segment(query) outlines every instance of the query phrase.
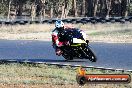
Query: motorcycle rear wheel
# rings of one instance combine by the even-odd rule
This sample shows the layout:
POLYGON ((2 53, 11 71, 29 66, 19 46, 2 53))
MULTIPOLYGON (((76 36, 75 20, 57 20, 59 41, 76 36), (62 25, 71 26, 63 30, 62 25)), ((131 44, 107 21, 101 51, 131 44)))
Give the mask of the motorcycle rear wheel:
POLYGON ((62 55, 65 59, 65 60, 69 61, 67 60, 73 60, 73 57, 72 56, 65 53, 62 54, 62 55))

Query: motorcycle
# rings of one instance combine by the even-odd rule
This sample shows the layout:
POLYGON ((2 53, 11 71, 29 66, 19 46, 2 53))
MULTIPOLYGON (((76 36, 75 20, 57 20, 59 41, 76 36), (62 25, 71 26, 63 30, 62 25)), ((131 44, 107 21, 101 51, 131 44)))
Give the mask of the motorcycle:
POLYGON ((65 45, 61 47, 62 53, 63 51, 62 56, 67 60, 73 60, 75 58, 84 59, 88 59, 92 62, 96 62, 97 60, 97 58, 93 51, 91 49, 89 45, 89 41, 84 39, 83 36, 79 31, 75 30, 66 30, 63 32, 59 33, 59 39, 60 41, 64 41, 64 40, 69 42, 69 45, 65 45))

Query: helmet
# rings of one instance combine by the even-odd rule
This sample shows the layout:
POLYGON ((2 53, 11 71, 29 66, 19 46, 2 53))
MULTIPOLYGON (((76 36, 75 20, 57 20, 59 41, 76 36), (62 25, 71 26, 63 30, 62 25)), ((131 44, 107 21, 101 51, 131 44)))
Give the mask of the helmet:
POLYGON ((59 31, 64 29, 64 24, 61 20, 57 20, 55 23, 55 26, 59 31))

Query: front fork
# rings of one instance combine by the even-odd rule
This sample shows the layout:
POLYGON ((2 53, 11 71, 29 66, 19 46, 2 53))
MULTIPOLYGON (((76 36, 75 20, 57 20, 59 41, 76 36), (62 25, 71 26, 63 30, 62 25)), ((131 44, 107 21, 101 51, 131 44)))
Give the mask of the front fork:
POLYGON ((87 45, 88 45, 89 41, 90 40, 86 40, 87 45))

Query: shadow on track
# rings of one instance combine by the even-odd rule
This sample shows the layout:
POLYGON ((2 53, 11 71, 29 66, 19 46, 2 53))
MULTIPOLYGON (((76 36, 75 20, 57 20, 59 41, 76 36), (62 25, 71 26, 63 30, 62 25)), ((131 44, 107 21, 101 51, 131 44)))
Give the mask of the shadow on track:
POLYGON ((81 59, 78 59, 66 61, 61 55, 60 57, 55 55, 55 50, 53 49, 51 41, 45 41, 29 40, 0 40, 0 59, 6 61, 13 60, 19 62, 27 61, 28 62, 44 62, 42 63, 47 62, 53 62, 51 63, 55 62, 54 63, 58 62, 62 63, 60 62, 87 62, 81 59), (3 59, 4 58, 6 59, 3 59))

